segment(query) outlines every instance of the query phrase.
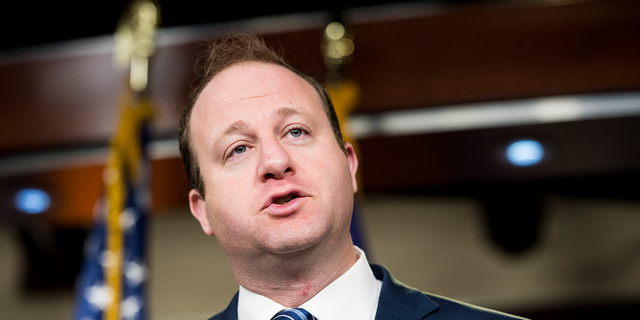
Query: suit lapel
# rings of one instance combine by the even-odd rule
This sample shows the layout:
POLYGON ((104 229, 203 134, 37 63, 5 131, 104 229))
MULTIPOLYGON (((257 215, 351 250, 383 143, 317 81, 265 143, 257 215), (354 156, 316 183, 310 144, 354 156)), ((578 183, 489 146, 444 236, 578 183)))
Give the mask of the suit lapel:
POLYGON ((408 287, 393 278, 385 268, 371 263, 371 267, 377 279, 383 281, 382 289, 380 295, 375 320, 385 320, 400 319, 404 320, 413 319, 417 320, 425 317, 429 314, 437 309, 438 305, 419 291, 408 287))

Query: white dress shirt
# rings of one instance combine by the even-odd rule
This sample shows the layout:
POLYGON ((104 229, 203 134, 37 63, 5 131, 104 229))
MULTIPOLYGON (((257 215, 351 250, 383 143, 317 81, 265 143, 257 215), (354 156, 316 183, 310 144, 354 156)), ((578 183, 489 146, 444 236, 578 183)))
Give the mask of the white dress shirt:
MULTIPOLYGON (((382 285, 382 281, 376 279, 371 270, 365 254, 359 247, 354 247, 359 256, 355 264, 342 275, 301 306, 320 320, 374 320, 382 285)), ((278 311, 287 308, 268 298, 250 291, 240 285, 238 301, 238 320, 270 320, 278 311)))

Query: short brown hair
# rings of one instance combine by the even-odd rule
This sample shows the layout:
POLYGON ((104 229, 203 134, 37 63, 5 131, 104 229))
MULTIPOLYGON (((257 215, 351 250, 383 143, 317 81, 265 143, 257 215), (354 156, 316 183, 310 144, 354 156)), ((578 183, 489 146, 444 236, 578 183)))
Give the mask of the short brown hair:
POLYGON ((332 102, 325 88, 313 78, 296 70, 287 63, 282 56, 266 44, 264 40, 253 34, 245 33, 233 33, 218 41, 211 42, 207 47, 206 53, 198 58, 196 70, 197 77, 195 86, 192 90, 185 107, 183 108, 179 126, 178 140, 181 155, 191 188, 197 190, 201 197, 205 198, 205 188, 196 156, 191 146, 190 118, 195 102, 206 85, 218 74, 225 69, 238 63, 253 61, 278 65, 290 70, 310 84, 318 93, 338 144, 344 152, 344 144, 338 120, 332 102))

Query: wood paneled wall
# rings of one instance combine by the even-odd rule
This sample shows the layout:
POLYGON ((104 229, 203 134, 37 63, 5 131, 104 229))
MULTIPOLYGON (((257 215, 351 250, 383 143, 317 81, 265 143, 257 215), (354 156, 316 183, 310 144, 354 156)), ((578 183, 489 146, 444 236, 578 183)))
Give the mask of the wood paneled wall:
MULTIPOLYGON (((344 67, 345 76, 356 81, 362 90, 362 98, 356 112, 365 113, 472 102, 567 94, 640 90, 640 2, 633 0, 530 2, 524 5, 476 5, 454 6, 430 15, 393 20, 356 20, 349 24, 355 34, 356 49, 352 63, 344 67)), ((116 121, 115 111, 123 73, 113 69, 109 52, 98 52, 94 54, 45 58, 0 64, 0 108, 0 156, 7 157, 26 153, 105 144, 116 121)), ((152 63, 150 95, 157 101, 158 114, 154 129, 158 137, 169 137, 175 134, 178 115, 188 93, 198 42, 159 47, 152 63)), ((29 175, 29 179, 47 182, 64 196, 47 216, 63 225, 89 222, 94 203, 101 191, 101 166, 61 169, 29 175)), ((268 42, 283 49, 286 57, 295 68, 323 80, 324 66, 320 49, 322 27, 264 35, 268 42)), ((153 196, 157 210, 185 203, 188 189, 178 158, 155 161, 153 196)), ((388 142, 383 139, 365 141, 363 159, 373 159, 388 142)), ((370 165, 364 172, 365 190, 370 180, 379 189, 385 189, 385 182, 375 179, 380 169, 370 165)), ((26 181, 23 175, 3 177, 3 181, 26 181)), ((394 186, 402 185, 402 181, 394 181, 394 186)))

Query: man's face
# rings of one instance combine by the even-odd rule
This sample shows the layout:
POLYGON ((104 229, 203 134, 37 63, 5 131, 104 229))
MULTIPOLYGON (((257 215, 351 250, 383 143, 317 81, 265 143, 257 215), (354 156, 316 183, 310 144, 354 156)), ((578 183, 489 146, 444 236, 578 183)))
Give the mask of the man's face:
POLYGON ((352 145, 346 144, 346 156, 336 140, 318 95, 311 85, 290 71, 280 66, 255 62, 247 62, 231 66, 212 79, 199 96, 192 112, 190 127, 193 145, 205 186, 206 194, 203 198, 193 189, 190 194, 190 205, 192 213, 200 222, 205 232, 210 235, 215 234, 226 254, 256 254, 260 252, 283 254, 303 250, 333 238, 348 235, 353 203, 353 194, 357 188, 355 177, 357 162, 352 145))

